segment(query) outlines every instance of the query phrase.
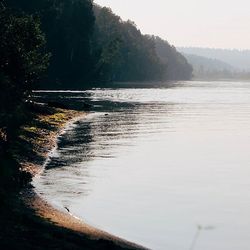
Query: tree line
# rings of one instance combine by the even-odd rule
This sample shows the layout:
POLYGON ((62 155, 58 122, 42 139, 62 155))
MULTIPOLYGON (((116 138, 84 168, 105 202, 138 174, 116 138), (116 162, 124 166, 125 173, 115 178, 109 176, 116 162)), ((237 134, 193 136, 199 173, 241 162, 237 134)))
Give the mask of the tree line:
POLYGON ((32 16, 40 20, 40 28, 44 34, 46 41, 46 53, 50 53, 49 66, 39 88, 62 89, 82 89, 91 86, 94 82, 101 87, 103 82, 118 81, 136 81, 159 80, 186 80, 191 78, 192 73, 192 69, 184 57, 166 42, 153 36, 143 35, 132 21, 124 21, 118 16, 113 13, 111 9, 94 5, 91 0, 38 0, 34 1, 24 0, 4 0, 5 6, 13 12, 18 15, 32 16))
POLYGON ((113 13, 111 9, 95 5, 94 8, 95 21, 93 38, 96 55, 96 66, 97 79, 109 81, 123 81, 172 80, 189 80, 192 76, 192 68, 184 56, 180 54, 177 50, 166 41, 162 40, 161 38, 149 35, 143 35, 137 27, 135 23, 129 20, 128 21, 124 21, 118 16, 113 13))

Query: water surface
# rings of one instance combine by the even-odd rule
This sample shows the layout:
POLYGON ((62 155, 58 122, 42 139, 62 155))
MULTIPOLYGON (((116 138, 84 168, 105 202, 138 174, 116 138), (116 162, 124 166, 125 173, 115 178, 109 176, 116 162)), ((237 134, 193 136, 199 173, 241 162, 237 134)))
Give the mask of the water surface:
POLYGON ((141 88, 99 89, 81 92, 37 93, 40 97, 52 97, 60 98, 79 107, 86 101, 94 105, 93 110, 88 116, 69 127, 59 139, 58 148, 52 156, 42 176, 34 181, 36 189, 43 197, 58 207, 68 207, 72 213, 92 225, 119 236, 156 250, 189 250, 199 225, 203 227, 193 249, 210 250, 250 250, 250 83, 244 82, 185 82, 174 84, 170 87, 154 88, 141 88))

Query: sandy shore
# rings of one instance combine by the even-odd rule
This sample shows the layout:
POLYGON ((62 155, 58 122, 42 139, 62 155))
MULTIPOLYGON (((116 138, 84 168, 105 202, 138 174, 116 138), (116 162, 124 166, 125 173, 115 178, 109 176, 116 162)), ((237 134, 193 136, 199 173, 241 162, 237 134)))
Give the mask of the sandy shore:
MULTIPOLYGON (((56 227, 69 230, 74 234, 80 235, 94 244, 96 243, 96 249, 147 249, 145 248, 117 237, 86 224, 69 213, 60 211, 53 207, 35 193, 33 189, 29 189, 22 192, 22 199, 27 207, 33 210, 37 216, 56 227)), ((50 153, 56 146, 58 137, 69 124, 85 117, 86 113, 68 110, 58 110, 60 113, 60 119, 55 119, 55 115, 37 117, 41 120, 53 125, 53 130, 48 129, 39 131, 37 133, 38 138, 33 142, 36 146, 37 142, 40 147, 36 147, 37 153, 44 161, 33 162, 28 159, 22 162, 23 169, 29 172, 34 176, 41 173, 44 168, 44 163, 48 158, 50 153)), ((83 249, 91 249, 83 245, 81 245, 83 249)))

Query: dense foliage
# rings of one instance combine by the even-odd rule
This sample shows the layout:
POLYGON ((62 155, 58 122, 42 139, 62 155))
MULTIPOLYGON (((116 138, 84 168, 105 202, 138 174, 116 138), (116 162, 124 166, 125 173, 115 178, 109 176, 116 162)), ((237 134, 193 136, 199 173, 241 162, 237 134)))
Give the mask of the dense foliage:
POLYGON ((165 41, 157 37, 146 35, 142 35, 140 31, 133 22, 129 21, 123 22, 120 17, 113 14, 109 8, 95 6, 94 11, 95 11, 96 21, 94 36, 95 46, 97 53, 98 62, 97 63, 97 71, 99 78, 104 80, 123 81, 162 80, 177 80, 190 79, 192 75, 192 68, 184 57, 165 41))
POLYGON ((94 47, 96 54, 97 63, 96 64, 96 75, 98 79, 109 81, 136 81, 161 79, 163 74, 164 66, 160 61, 155 50, 154 41, 148 36, 143 36, 139 30, 138 30, 133 22, 129 21, 123 22, 120 17, 113 14, 109 8, 102 8, 98 6, 95 6, 95 10, 96 22, 94 36, 94 47))
POLYGON ((25 99, 29 94, 31 90, 35 88, 39 78, 48 66, 49 54, 44 52, 45 40, 44 36, 40 29, 40 24, 39 20, 31 16, 17 15, 9 13, 7 10, 0 10, 0 31, 1 35, 0 44, 0 84, 1 88, 0 95, 0 128, 5 128, 5 130, 9 130, 9 120, 11 120, 13 113, 17 112, 18 107, 25 101, 25 99))
POLYGON ((33 1, 27 0, 7 0, 6 2, 8 6, 15 10, 21 11, 39 16, 41 20, 43 30, 46 36, 47 42, 47 49, 51 54, 50 66, 42 88, 79 88, 83 84, 89 83, 93 78, 93 66, 90 43, 94 24, 94 17, 92 9, 92 2, 89 0, 40 0, 33 1))
POLYGON ((123 21, 108 8, 93 5, 91 0, 39 0, 35 1, 23 0, 6 0, 7 6, 16 11, 20 11, 39 16, 41 20, 43 30, 46 35, 47 41, 47 49, 51 54, 50 66, 42 88, 61 88, 80 89, 88 87, 94 82, 101 88, 103 82, 118 81, 136 81, 159 80, 175 80, 190 79, 192 74, 192 69, 183 56, 176 51, 174 47, 157 37, 142 35, 140 31, 132 21, 123 21))
POLYGON ((158 37, 153 37, 155 44, 157 54, 162 62, 167 66, 166 70, 164 72, 164 79, 171 80, 188 80, 192 78, 192 73, 193 69, 186 59, 182 54, 178 52, 174 46, 172 46, 166 41, 158 37))
POLYGON ((1 8, 0 13, 0 32, 1 36, 0 43, 0 180, 0 184, 4 184, 2 178, 6 181, 8 179, 7 176, 13 179, 17 178, 18 166, 10 155, 8 144, 14 140, 19 127, 26 118, 26 107, 31 90, 34 89, 42 73, 47 69, 49 57, 49 54, 45 53, 45 38, 40 29, 40 23, 38 19, 28 15, 19 15, 11 13, 6 8, 1 8))

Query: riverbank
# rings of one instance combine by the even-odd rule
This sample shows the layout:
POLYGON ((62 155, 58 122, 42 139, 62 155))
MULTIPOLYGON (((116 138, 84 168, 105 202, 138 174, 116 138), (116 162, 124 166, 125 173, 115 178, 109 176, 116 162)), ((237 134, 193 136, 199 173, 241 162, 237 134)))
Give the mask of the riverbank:
MULTIPOLYGON (((0 209, 0 219, 2 226, 0 233, 0 248, 3 249, 103 249, 143 249, 143 248, 85 224, 68 213, 55 209, 37 195, 31 186, 22 190, 18 189, 6 195, 3 203, 0 209)), ((12 150, 15 150, 15 157, 20 162, 22 170, 27 172, 34 176, 38 174, 43 170, 43 166, 51 151, 56 145, 58 136, 68 124, 84 117, 86 113, 71 110, 48 108, 45 109, 41 107, 33 113, 33 118, 29 124, 24 125, 21 129, 19 137, 12 150)))

